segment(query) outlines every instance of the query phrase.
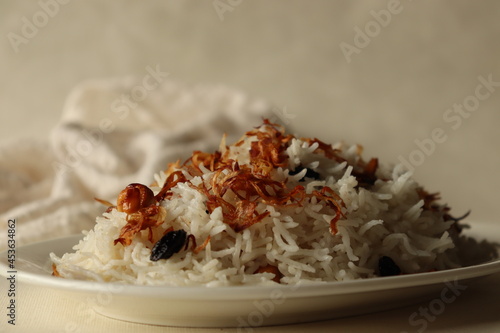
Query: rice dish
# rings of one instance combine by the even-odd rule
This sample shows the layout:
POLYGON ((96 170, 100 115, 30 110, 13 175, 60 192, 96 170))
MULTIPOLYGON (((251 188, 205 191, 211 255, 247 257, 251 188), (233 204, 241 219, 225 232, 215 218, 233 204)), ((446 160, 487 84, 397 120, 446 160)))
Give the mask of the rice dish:
MULTIPOLYGON (((365 161, 362 157, 362 147, 341 142, 330 145, 317 139, 301 138, 288 134, 279 126, 265 119, 262 125, 245 133, 237 142, 227 146, 224 136, 217 152, 209 153, 196 151, 185 163, 177 161, 155 176, 152 185, 131 184, 119 194, 116 205, 99 200, 110 207, 96 221, 95 225, 73 249, 61 257, 51 254, 54 274, 63 278, 144 285, 190 286, 195 285, 214 286, 294 284, 339 281, 442 270, 464 266, 460 248, 472 244, 461 235, 461 218, 452 217, 449 207, 438 203, 438 196, 423 189, 401 165, 383 165, 375 158, 365 161)), ((486 256, 494 256, 489 249, 486 256)))

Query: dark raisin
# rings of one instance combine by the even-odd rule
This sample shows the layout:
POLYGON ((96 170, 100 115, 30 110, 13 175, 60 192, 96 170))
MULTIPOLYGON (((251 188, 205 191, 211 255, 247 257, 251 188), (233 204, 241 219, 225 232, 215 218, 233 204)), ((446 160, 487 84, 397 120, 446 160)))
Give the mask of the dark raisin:
POLYGON ((378 265, 379 272, 379 276, 392 276, 401 274, 401 270, 397 265, 390 257, 386 256, 382 256, 379 260, 378 265))
POLYGON ((355 166, 351 174, 357 179, 358 183, 357 187, 369 189, 372 185, 373 186, 377 179, 376 172, 378 168, 378 158, 373 158, 367 163, 363 167, 355 166))
POLYGON ((321 177, 319 173, 309 168, 306 168, 300 165, 299 166, 294 169, 295 170, 290 170, 289 173, 291 175, 295 175, 301 172, 305 169, 306 169, 306 173, 304 177, 298 181, 304 181, 304 178, 310 178, 315 180, 319 180, 321 177))
POLYGON ((151 253, 150 260, 153 261, 157 261, 161 259, 167 259, 176 253, 180 251, 186 242, 187 237, 187 233, 181 229, 182 230, 171 231, 162 237, 154 246, 151 253))

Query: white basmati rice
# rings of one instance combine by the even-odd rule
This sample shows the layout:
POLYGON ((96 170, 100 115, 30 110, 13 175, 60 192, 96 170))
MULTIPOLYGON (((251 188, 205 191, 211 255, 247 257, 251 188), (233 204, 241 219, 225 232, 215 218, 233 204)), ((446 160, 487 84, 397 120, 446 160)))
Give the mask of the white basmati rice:
MULTIPOLYGON (((323 200, 314 196, 298 205, 274 205, 260 202, 255 210, 259 213, 270 212, 263 220, 237 232, 224 221, 223 207, 218 207, 208 212, 206 195, 196 188, 209 183, 215 172, 200 164, 202 174, 194 176, 185 170, 183 172, 188 181, 179 183, 171 189, 172 196, 160 203, 167 213, 165 220, 152 230, 153 242, 148 239, 149 230, 143 230, 134 236, 130 245, 114 244, 127 222, 127 214, 114 208, 96 219, 96 224, 74 248, 74 252, 65 254, 61 257, 51 254, 57 273, 63 278, 99 281, 119 281, 132 284, 185 286, 194 285, 218 286, 235 285, 259 285, 274 284, 274 274, 267 272, 257 273, 260 267, 271 266, 279 269, 282 284, 295 284, 301 282, 338 281, 374 277, 378 275, 378 264, 382 256, 390 257, 404 273, 414 273, 453 268, 461 265, 457 253, 457 234, 453 229, 455 221, 445 218, 446 210, 443 205, 427 210, 418 192, 419 186, 401 166, 380 165, 376 170, 376 181, 368 186, 361 186, 352 169, 360 160, 361 146, 347 146, 341 142, 333 145, 340 160, 325 156, 317 141, 291 137, 284 152, 287 165, 273 168, 272 178, 286 183, 289 189, 301 184, 307 194, 326 186, 339 196, 345 205, 333 231, 330 223, 337 213, 323 200), (152 245, 170 228, 184 230, 195 239, 198 246, 208 239, 206 247, 197 253, 189 249, 183 249, 166 260, 150 261, 152 245), (305 178, 307 168, 319 173, 320 179, 305 178), (290 175, 299 167, 304 167, 303 171, 290 175)), ((260 139, 254 133, 244 137, 239 144, 221 148, 223 154, 228 149, 228 157, 238 162, 240 166, 250 164, 251 143, 260 139)), ((162 172, 154 176, 157 186, 152 188, 155 194, 159 192, 168 176, 162 172)), ((265 124, 257 130, 267 134, 271 125, 265 124)), ((238 201, 234 193, 227 195, 229 200, 238 201)))

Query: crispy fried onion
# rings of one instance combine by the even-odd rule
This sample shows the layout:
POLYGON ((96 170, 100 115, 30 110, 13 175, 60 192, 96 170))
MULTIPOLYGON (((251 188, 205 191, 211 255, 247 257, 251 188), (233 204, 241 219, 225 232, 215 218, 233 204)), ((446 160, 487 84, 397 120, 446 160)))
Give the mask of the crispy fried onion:
POLYGON ((52 264, 52 276, 59 277, 61 277, 60 273, 58 272, 56 264, 52 264))
POLYGON ((425 210, 434 211, 438 211, 442 208, 436 203, 440 198, 440 194, 436 192, 437 193, 430 193, 421 187, 417 188, 417 193, 420 199, 423 200, 423 209, 425 210))
POLYGON ((166 216, 166 210, 161 206, 153 205, 151 206, 142 208, 136 212, 127 215, 127 223, 121 230, 119 237, 114 240, 114 244, 120 243, 125 246, 130 245, 134 236, 139 232, 148 229, 149 231, 148 238, 152 243, 153 239, 152 228, 156 227, 162 224, 166 216))
POLYGON ((127 214, 126 218, 127 222, 125 226, 121 229, 119 237, 114 240, 114 244, 120 243, 125 246, 130 245, 135 234, 143 230, 149 229, 148 238, 151 242, 153 237, 152 228, 162 224, 166 216, 166 210, 158 204, 151 189, 144 185, 135 183, 127 186, 118 196, 116 209, 127 214))
MULTIPOLYGON (((169 200, 173 194, 172 190, 177 184, 186 182, 206 196, 206 205, 208 213, 212 213, 216 208, 221 207, 224 221, 238 233, 269 216, 270 212, 265 210, 266 205, 278 206, 303 205, 305 200, 325 201, 327 208, 333 210, 333 218, 330 224, 330 230, 333 235, 337 232, 335 224, 342 216, 343 201, 330 187, 324 187, 307 194, 304 187, 300 185, 289 188, 287 180, 279 181, 272 178, 273 169, 287 166, 288 162, 285 152, 293 136, 284 134, 285 129, 264 119, 264 124, 246 133, 234 146, 242 146, 248 138, 252 138, 249 149, 250 163, 241 166, 235 161, 229 158, 229 150, 225 145, 225 138, 223 138, 221 150, 211 154, 199 151, 193 152, 192 156, 181 165, 179 161, 169 164, 165 172, 167 178, 158 194, 154 195, 149 187, 139 184, 130 184, 119 194, 116 207, 105 201, 99 201, 127 214, 127 223, 121 230, 119 237, 114 240, 115 246, 118 242, 125 246, 130 245, 134 236, 140 231, 148 229, 150 242, 152 239, 152 228, 162 225, 167 213, 160 203, 164 200, 169 200), (190 178, 204 174, 207 168, 213 173, 209 182, 195 186, 189 182, 190 178)), ((334 148, 314 138, 319 146, 317 150, 329 158, 341 159, 334 148)), ((368 173, 377 167, 369 163, 368 173)), ((208 238, 197 251, 205 247, 209 241, 208 238)))
MULTIPOLYGON (((291 188, 287 187, 287 180, 279 181, 272 178, 272 171, 279 167, 286 167, 288 163, 285 152, 292 137, 284 134, 284 129, 265 120, 263 126, 246 133, 245 137, 253 137, 257 138, 250 145, 250 164, 240 166, 237 162, 227 158, 227 154, 210 157, 204 154, 191 159, 191 161, 203 161, 203 165, 210 168, 214 173, 211 179, 209 189, 202 183, 198 188, 207 198, 206 206, 210 214, 217 208, 222 207, 223 221, 238 232, 243 230, 261 221, 271 213, 264 211, 266 205, 280 206, 293 205, 302 205, 306 198, 315 197, 326 202, 328 206, 334 210, 334 217, 331 222, 331 231, 336 233, 335 223, 342 215, 341 211, 343 204, 342 200, 334 191, 327 187, 307 195, 304 187, 300 185, 291 188)), ((234 145, 241 146, 246 138, 243 138, 234 145)))
POLYGON ((227 158, 227 154, 210 157, 203 155, 192 159, 192 161, 203 159, 205 168, 210 161, 210 170, 214 171, 210 184, 210 190, 203 184, 199 188, 207 197, 207 210, 211 213, 218 207, 222 207, 223 220, 237 232, 241 231, 262 220, 270 214, 267 210, 259 212, 259 203, 273 205, 282 205, 300 203, 306 194, 302 185, 290 190, 286 187, 286 181, 281 182, 271 179, 271 173, 274 168, 287 166, 287 159, 284 153, 292 136, 284 136, 284 129, 272 124, 266 118, 262 126, 246 133, 240 141, 236 142, 234 146, 241 146, 247 137, 256 137, 250 144, 250 164, 241 166, 236 162, 227 158), (227 199, 233 196, 238 200, 227 199), (230 201, 235 201, 234 205, 230 201))
MULTIPOLYGON (((361 156, 363 149, 362 145, 357 145, 357 154, 358 158, 355 164, 350 163, 353 168, 352 174, 358 181, 358 186, 361 187, 366 188, 374 184, 377 179, 376 172, 378 168, 378 158, 373 158, 366 162, 361 158, 361 156)), ((337 161, 339 163, 348 162, 346 159, 339 155, 340 150, 334 148, 330 145, 316 138, 312 139, 303 139, 311 145, 316 143, 318 147, 316 148, 315 153, 322 153, 326 157, 333 160, 337 161)))
MULTIPOLYGON (((163 223, 167 213, 161 205, 162 201, 170 199, 173 194, 172 190, 178 183, 186 183, 206 196, 207 213, 212 213, 216 208, 221 208, 224 222, 238 232, 260 222, 271 214, 266 209, 267 205, 278 207, 289 206, 301 206, 308 202, 325 202, 323 214, 333 216, 330 222, 330 234, 337 234, 337 223, 340 218, 345 217, 343 213, 344 203, 340 196, 329 187, 321 187, 308 194, 302 185, 290 186, 287 179, 278 182, 272 172, 279 167, 286 168, 288 164, 286 150, 294 136, 285 134, 284 128, 270 122, 265 118, 263 124, 248 132, 232 146, 241 147, 250 139, 249 155, 250 159, 248 164, 240 165, 230 157, 230 149, 225 143, 225 135, 222 140, 219 151, 212 153, 196 151, 182 165, 179 161, 170 163, 165 171, 166 180, 156 196, 147 186, 139 184, 131 184, 120 193, 115 207, 105 200, 95 199, 108 206, 108 211, 115 208, 127 214, 127 222, 114 242, 126 246, 131 244, 134 235, 143 230, 149 229, 148 239, 152 242, 152 229, 163 223), (189 181, 192 177, 204 175, 207 169, 212 172, 211 178, 196 186, 189 181)), ((342 157, 341 151, 316 138, 312 139, 302 138, 305 142, 318 147, 313 151, 339 163, 345 162, 353 167, 352 175, 357 178, 359 187, 371 187, 377 179, 378 159, 373 158, 366 162, 361 158, 362 146, 357 146, 357 157, 353 162, 342 157)), ((457 222, 466 217, 468 213, 456 219, 449 214, 449 207, 436 204, 439 197, 437 193, 431 194, 420 188, 416 191, 424 203, 423 209, 441 213, 444 219, 457 222)), ((198 252, 205 248, 210 241, 210 237, 206 238, 200 246, 196 246, 194 236, 190 235, 193 251, 198 252)))
POLYGON ((287 187, 286 180, 281 182, 268 178, 257 177, 248 166, 240 166, 235 162, 229 171, 228 167, 217 170, 212 179, 210 190, 203 186, 199 189, 207 196, 207 208, 210 213, 218 207, 222 208, 224 222, 229 225, 237 232, 245 229, 269 216, 269 211, 259 212, 258 207, 259 203, 276 206, 302 205, 306 198, 316 197, 318 201, 325 201, 328 207, 334 209, 335 217, 331 220, 331 233, 336 233, 335 223, 342 215, 343 200, 330 188, 326 186, 307 195, 304 186, 298 185, 291 189, 287 187), (236 204, 232 204, 224 198, 233 196, 238 197, 236 204))
POLYGON ((171 189, 177 185, 178 183, 182 183, 187 181, 187 179, 183 172, 180 170, 176 170, 178 171, 172 171, 168 176, 162 188, 159 193, 155 196, 156 201, 160 202, 171 197, 172 194, 171 189))
POLYGON ((459 217, 455 217, 450 214, 450 207, 446 205, 439 204, 438 202, 441 198, 440 197, 440 193, 436 192, 431 194, 421 187, 417 188, 417 193, 420 199, 423 200, 423 205, 422 209, 425 210, 440 213, 442 216, 444 221, 454 221, 452 227, 457 229, 459 232, 463 229, 459 222, 464 219, 470 215, 470 210, 465 213, 459 217))
POLYGON ((330 234, 335 235, 338 231, 336 224, 341 217, 346 217, 342 212, 342 207, 346 207, 343 201, 338 194, 337 194, 329 187, 324 186, 320 191, 312 191, 312 195, 317 197, 318 199, 323 200, 335 211, 335 216, 330 222, 330 234))

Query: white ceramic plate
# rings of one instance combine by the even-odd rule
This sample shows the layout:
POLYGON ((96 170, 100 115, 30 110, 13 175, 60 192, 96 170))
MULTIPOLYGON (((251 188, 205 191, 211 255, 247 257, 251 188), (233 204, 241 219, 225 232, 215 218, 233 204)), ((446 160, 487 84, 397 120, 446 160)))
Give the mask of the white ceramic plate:
MULTIPOLYGON (((69 252, 82 236, 78 235, 29 245, 17 249, 16 258, 17 280, 46 288, 54 288, 77 297, 91 298, 96 312, 116 319, 149 324, 197 327, 234 327, 288 324, 315 321, 360 314, 394 308, 440 297, 443 293, 450 297, 458 290, 476 278, 483 277, 500 271, 500 260, 463 268, 436 272, 342 282, 336 282, 295 287, 288 286, 268 287, 229 287, 217 288, 195 287, 153 287, 98 283, 64 279, 51 276, 50 252, 54 252, 58 255, 69 252)), ((486 224, 474 224, 474 236, 478 239, 485 238, 492 241, 498 241, 500 236, 500 227, 486 224)), ((6 251, 0 254, 0 274, 5 276, 9 270, 6 251)))

